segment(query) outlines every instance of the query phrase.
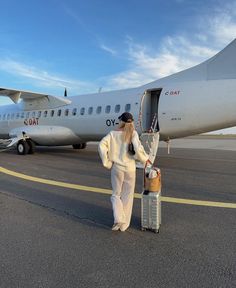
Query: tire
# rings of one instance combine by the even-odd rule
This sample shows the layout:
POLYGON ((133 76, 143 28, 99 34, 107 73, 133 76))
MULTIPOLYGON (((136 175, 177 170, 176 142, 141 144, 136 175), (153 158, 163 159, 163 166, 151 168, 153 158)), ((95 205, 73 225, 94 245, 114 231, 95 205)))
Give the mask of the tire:
POLYGON ((34 154, 35 152, 35 144, 31 139, 27 139, 26 142, 27 142, 29 146, 29 149, 28 153, 30 154, 34 154))
POLYGON ((75 149, 85 149, 87 145, 86 143, 81 143, 79 144, 74 144, 71 146, 75 149))
POLYGON ((29 148, 30 150, 29 144, 24 140, 20 140, 17 145, 17 153, 20 155, 25 155, 29 153, 29 148))

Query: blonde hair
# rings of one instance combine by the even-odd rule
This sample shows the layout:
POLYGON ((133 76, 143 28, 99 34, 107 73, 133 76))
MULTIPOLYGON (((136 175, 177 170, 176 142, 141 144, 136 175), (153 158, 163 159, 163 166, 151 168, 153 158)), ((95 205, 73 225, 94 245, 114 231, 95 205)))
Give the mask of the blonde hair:
POLYGON ((127 143, 130 143, 132 139, 133 133, 133 132, 135 129, 133 122, 128 123, 126 122, 121 121, 119 125, 119 128, 123 130, 123 141, 127 143))

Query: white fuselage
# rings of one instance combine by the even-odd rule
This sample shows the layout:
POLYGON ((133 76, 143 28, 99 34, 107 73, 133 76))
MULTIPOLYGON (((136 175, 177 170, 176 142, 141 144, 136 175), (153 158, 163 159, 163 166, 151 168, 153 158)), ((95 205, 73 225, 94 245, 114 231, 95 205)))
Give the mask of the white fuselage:
POLYGON ((118 116, 125 111, 131 112, 134 116, 136 128, 140 134, 148 129, 151 124, 154 113, 158 114, 157 115, 161 140, 165 140, 197 134, 220 129, 231 127, 236 125, 236 79, 224 79, 220 80, 170 82, 166 82, 161 80, 136 88, 109 92, 105 92, 88 95, 81 95, 68 98, 71 102, 70 104, 55 108, 45 109, 30 104, 30 102, 25 105, 22 103, 4 106, 0 107, 0 138, 12 137, 20 133, 24 132, 30 136, 38 145, 61 145, 81 143, 92 141, 98 141, 118 124, 118 116), (151 91, 159 91, 152 98, 158 98, 157 101, 150 100, 151 91))
POLYGON ((105 92, 88 95, 82 95, 69 98, 62 98, 50 95, 11 89, 0 88, 0 96, 8 96, 15 104, 21 99, 21 103, 0 107, 0 138, 10 137, 18 141, 23 137, 28 137, 32 147, 32 142, 39 145, 54 145, 77 144, 99 140, 118 124, 118 116, 125 111, 133 113, 137 130, 139 134, 150 131, 155 122, 155 130, 159 131, 161 140, 165 140, 207 132, 236 126, 236 38, 221 51, 211 58, 201 64, 142 86, 135 88, 109 92, 105 92))

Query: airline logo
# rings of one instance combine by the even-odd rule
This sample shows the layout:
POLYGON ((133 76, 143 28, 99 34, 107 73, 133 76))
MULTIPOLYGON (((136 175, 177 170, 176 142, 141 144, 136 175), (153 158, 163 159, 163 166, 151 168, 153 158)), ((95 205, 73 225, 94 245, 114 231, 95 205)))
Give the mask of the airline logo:
POLYGON ((170 95, 171 96, 175 96, 180 95, 181 90, 180 92, 180 90, 168 90, 170 91, 166 91, 165 94, 166 96, 170 95))
POLYGON ((39 125, 39 118, 28 118, 30 119, 25 119, 24 121, 24 125, 28 126, 32 126, 39 125))

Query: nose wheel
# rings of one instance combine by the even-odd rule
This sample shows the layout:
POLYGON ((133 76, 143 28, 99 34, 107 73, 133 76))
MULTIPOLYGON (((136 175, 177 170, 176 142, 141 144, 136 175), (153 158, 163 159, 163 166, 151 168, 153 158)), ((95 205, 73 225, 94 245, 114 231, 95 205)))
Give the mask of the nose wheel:
POLYGON ((17 145, 17 153, 20 155, 24 155, 28 154, 30 148, 28 142, 24 140, 20 140, 17 145))
POLYGON ((25 140, 20 140, 17 145, 17 153, 20 155, 33 154, 35 151, 35 144, 31 139, 27 139, 25 140))

